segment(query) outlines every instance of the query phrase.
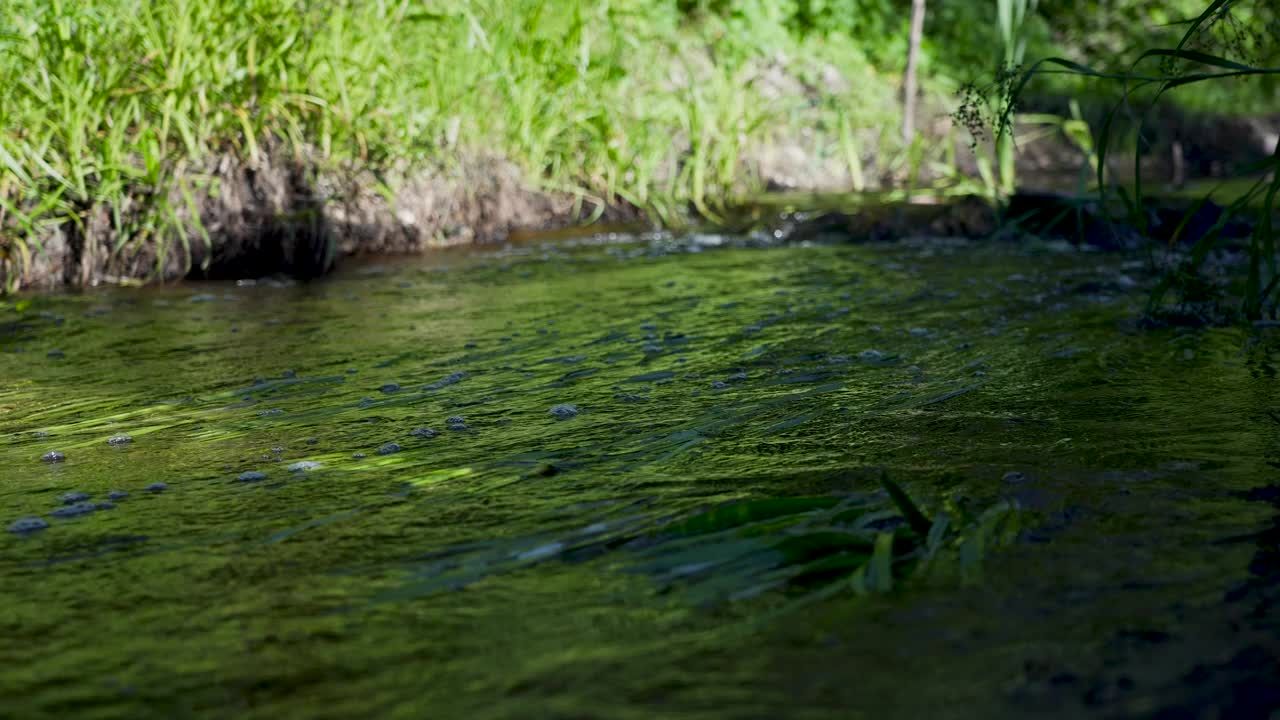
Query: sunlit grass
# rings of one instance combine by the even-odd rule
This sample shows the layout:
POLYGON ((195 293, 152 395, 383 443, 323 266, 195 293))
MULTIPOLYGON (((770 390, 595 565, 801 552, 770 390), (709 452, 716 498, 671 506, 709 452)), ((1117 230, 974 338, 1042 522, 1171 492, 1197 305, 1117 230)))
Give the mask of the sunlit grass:
POLYGON ((444 166, 470 156, 502 156, 524 169, 531 184, 609 203, 628 202, 672 223, 692 206, 708 217, 734 192, 750 192, 759 182, 742 165, 746 148, 797 122, 837 127, 874 128, 897 112, 892 103, 855 102, 848 96, 775 98, 763 94, 759 75, 772 57, 785 54, 799 71, 824 59, 835 59, 850 78, 871 73, 852 40, 806 39, 707 16, 693 24, 672 3, 521 0, 463 0, 447 3, 280 0, 108 0, 95 4, 58 0, 13 0, 0 13, 0 205, 0 244, 10 286, 30 268, 52 226, 84 235, 88 243, 109 235, 111 257, 159 246, 158 267, 174 246, 211 241, 199 226, 198 198, 209 189, 215 161, 228 154, 254 165, 268 150, 298 157, 312 167, 360 166, 392 179, 424 165, 444 166))

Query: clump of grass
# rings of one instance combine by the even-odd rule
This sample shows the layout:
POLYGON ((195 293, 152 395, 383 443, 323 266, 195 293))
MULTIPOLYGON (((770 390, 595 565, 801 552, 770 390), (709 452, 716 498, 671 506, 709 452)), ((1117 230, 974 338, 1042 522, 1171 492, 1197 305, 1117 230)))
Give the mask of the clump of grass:
POLYGON ((0 254, 10 290, 43 252, 40 242, 58 233, 84 243, 110 237, 111 247, 97 249, 112 258, 210 240, 199 227, 199 199, 214 188, 211 167, 228 154, 252 166, 270 152, 283 152, 313 167, 362 167, 384 177, 424 164, 443 166, 472 155, 499 155, 525 169, 531 184, 609 203, 631 203, 675 223, 690 206, 710 218, 727 197, 759 188, 742 164, 748 148, 763 143, 770 133, 802 121, 837 127, 837 110, 853 127, 873 127, 895 108, 854 103, 851 96, 822 97, 814 109, 808 97, 768 98, 761 75, 770 58, 785 54, 798 73, 835 59, 846 73, 870 72, 851 39, 799 36, 776 22, 763 29, 712 14, 693 20, 674 2, 562 0, 460 0, 450 3, 337 0, 107 0, 93 4, 60 0, 11 0, 0 12, 0 204, 0 254))
MULTIPOLYGON (((1135 154, 1132 185, 1108 183, 1106 158, 1113 139, 1112 127, 1122 112, 1136 110, 1135 138, 1141 136, 1144 123, 1162 97, 1176 89, 1209 82, 1217 84, 1249 78, 1280 76, 1280 68, 1256 65, 1260 58, 1274 57, 1274 52, 1261 52, 1271 43, 1236 18, 1243 4, 1229 0, 1213 0, 1191 21, 1175 46, 1143 49, 1125 70, 1101 70, 1066 58, 1052 57, 1034 62, 1003 94, 1005 104, 1015 101, 1033 78, 1046 73, 1064 72, 1081 77, 1121 83, 1124 98, 1114 105, 1098 133, 1096 172, 1099 192, 1113 191, 1126 209, 1129 223, 1142 232, 1149 230, 1140 157, 1135 154)), ((1179 307, 1203 303, 1211 294, 1202 273, 1206 261, 1221 238, 1222 230, 1245 209, 1261 199, 1261 208, 1248 245, 1248 261, 1240 316, 1250 320, 1260 320, 1269 305, 1272 316, 1275 312, 1274 298, 1280 278, 1277 268, 1275 216, 1280 185, 1280 147, 1253 169, 1255 181, 1247 190, 1232 202, 1177 266, 1168 272, 1152 291, 1146 314, 1157 317, 1165 311, 1165 298, 1174 290, 1179 307)), ((1009 118, 1003 115, 996 120, 999 128, 1008 128, 1009 118)), ((1188 219, 1199 207, 1188 210, 1188 219)))
POLYGON ((910 577, 942 567, 964 579, 977 580, 987 551, 1014 539, 1022 527, 1016 506, 1000 502, 977 518, 951 503, 930 517, 902 487, 886 476, 880 480, 895 509, 855 499, 826 496, 763 498, 727 503, 658 530, 655 542, 641 552, 640 569, 657 577, 660 582, 680 584, 695 601, 706 602, 749 597, 768 591, 787 588, 802 590, 793 602, 803 605, 841 593, 865 594, 887 592, 910 577))

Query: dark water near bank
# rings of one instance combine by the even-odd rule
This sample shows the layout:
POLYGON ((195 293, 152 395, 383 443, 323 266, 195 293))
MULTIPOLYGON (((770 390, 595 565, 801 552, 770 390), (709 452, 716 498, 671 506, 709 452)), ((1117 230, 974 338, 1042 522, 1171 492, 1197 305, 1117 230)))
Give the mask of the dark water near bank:
POLYGON ((0 535, 0 717, 508 718, 1151 717, 1265 717, 1277 706, 1280 583, 1277 331, 1133 329, 1146 279, 1141 260, 1040 245, 1019 248, 940 241, 890 246, 749 248, 663 240, 620 245, 537 246, 358 269, 310 286, 219 285, 43 298, 0 319, 0 523, 40 516, 48 529, 0 535), (927 506, 1019 504, 1025 529, 1011 545, 986 552, 981 579, 943 567, 878 596, 782 590, 702 549, 673 565, 652 532, 717 502, 747 498, 830 495, 868 507, 890 507, 876 481, 884 469, 927 506), (103 503, 112 490, 129 494, 91 512, 62 495, 80 491, 103 503), (49 513, 70 506, 87 512, 67 519, 49 513))

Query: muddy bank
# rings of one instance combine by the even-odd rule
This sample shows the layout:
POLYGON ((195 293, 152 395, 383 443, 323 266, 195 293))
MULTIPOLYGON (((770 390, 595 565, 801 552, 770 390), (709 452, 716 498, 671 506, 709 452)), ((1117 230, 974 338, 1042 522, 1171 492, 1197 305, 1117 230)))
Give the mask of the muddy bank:
MULTIPOLYGON (((580 226, 586 223, 657 224, 644 210, 619 199, 544 190, 515 164, 497 156, 473 156, 430 168, 325 167, 278 143, 268 143, 246 160, 230 153, 205 167, 176 173, 177 180, 164 193, 145 187, 126 195, 119 208, 96 204, 78 212, 78 222, 42 226, 32 253, 20 252, 0 234, 0 287, 44 290, 148 280, 249 278, 281 273, 305 279, 325 274, 343 257, 419 253, 447 246, 501 242, 512 236, 580 226), (157 214, 167 220, 151 229, 157 214)), ((1229 174, 1273 149, 1280 119, 1190 118, 1174 113, 1164 118, 1149 148, 1155 180, 1170 182, 1229 174), (1190 158, 1176 168, 1162 160, 1180 153, 1190 158), (1249 140, 1223 147, 1225 137, 1249 140), (1189 159, 1216 157, 1211 163, 1189 159)), ((770 192, 850 193, 857 185, 871 191, 896 187, 902 179, 877 165, 875 148, 864 148, 866 176, 855 179, 849 161, 831 155, 828 139, 810 131, 755 146, 739 162, 742 177, 770 192)), ((920 233, 981 237, 997 231, 1006 216, 1024 214, 1015 207, 1005 214, 970 196, 937 207, 861 206, 858 210, 796 223, 782 219, 799 239, 836 230, 853 236, 880 239, 920 233)), ((1020 148, 1019 175, 1030 189, 1078 177, 1086 158, 1063 137, 1046 135, 1020 148)), ((1131 229, 1111 224, 1094 209, 1053 230, 1107 248, 1134 244, 1131 229)), ((948 119, 940 116, 924 123, 925 132, 941 141, 955 136, 948 119)), ((1031 231, 1044 224, 1047 214, 1036 207, 1059 202, 1031 191, 1031 231)), ((955 159, 960 173, 977 176, 971 151, 955 159)), ((914 179, 925 185, 943 180, 935 167, 914 179)), ((754 221, 751 214, 730 218, 730 224, 754 221)))
POLYGON ((384 173, 352 168, 324 170, 279 148, 245 161, 228 154, 201 172, 188 173, 160 199, 145 191, 129 196, 121 209, 95 205, 81 212, 82 223, 48 227, 40 239, 42 251, 27 257, 4 255, 0 267, 0 281, 26 288, 82 287, 140 279, 172 280, 188 277, 219 279, 256 277, 280 272, 306 279, 327 273, 341 257, 365 254, 411 254, 445 246, 500 241, 515 229, 551 229, 598 219, 626 222, 639 220, 640 212, 624 203, 603 204, 596 199, 535 189, 515 165, 499 158, 478 157, 454 163, 451 167, 384 173), (128 223, 141 220, 161 202, 173 209, 169 233, 187 237, 183 242, 163 242, 155 236, 124 242, 112 214, 118 212, 128 223))
POLYGON ((866 202, 850 205, 839 197, 803 196, 790 202, 806 210, 789 210, 785 196, 766 198, 738 209, 743 222, 733 229, 743 233, 761 229, 789 242, 825 241, 882 242, 922 235, 941 237, 1010 239, 1022 235, 1067 241, 1075 245, 1103 251, 1135 250, 1151 239, 1165 246, 1191 247, 1213 230, 1221 245, 1231 247, 1246 242, 1260 218, 1255 210, 1245 210, 1225 220, 1226 207, 1193 197, 1164 196, 1144 198, 1146 227, 1139 228, 1118 209, 1104 207, 1093 198, 1044 191, 1020 190, 998 206, 979 196, 866 202))
MULTIPOLYGON (((1138 134, 1137 111, 1116 113, 1112 119, 1113 143, 1107 166, 1117 177, 1131 178, 1136 154, 1141 163, 1144 179, 1159 187, 1178 188, 1195 179, 1234 177, 1251 172, 1258 162, 1272 154, 1280 141, 1280 113, 1239 117, 1188 111, 1168 102, 1163 102, 1144 118, 1138 134)), ((1080 167, 1083 156, 1079 148, 1067 142, 1058 133, 1038 137, 1020 146, 1020 179, 1038 187, 1054 183, 1054 179, 1068 178, 1080 167)), ((1072 116, 1071 97, 1058 95, 1028 96, 1019 107, 1019 113, 1045 114, 1068 118, 1072 116)), ((1097 98, 1081 98, 1077 106, 1096 139, 1113 108, 1112 102, 1097 98)))

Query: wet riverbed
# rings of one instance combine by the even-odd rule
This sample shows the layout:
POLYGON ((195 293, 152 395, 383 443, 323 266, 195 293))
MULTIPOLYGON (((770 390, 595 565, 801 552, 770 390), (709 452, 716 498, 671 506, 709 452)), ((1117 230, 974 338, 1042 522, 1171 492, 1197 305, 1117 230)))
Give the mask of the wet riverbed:
POLYGON ((870 246, 748 247, 752 242, 708 237, 536 245, 355 268, 322 282, 205 285, 38 298, 0 318, 0 536, 0 717, 328 717, 609 718, 904 717, 1149 717, 1265 717, 1276 707, 1278 562, 1277 330, 1137 330, 1134 322, 1150 281, 1141 258, 1080 252, 1063 245, 998 245, 941 240, 870 246), (893 510, 878 481, 885 472, 929 509, 1020 507, 1015 541, 868 597, 844 586, 790 587, 726 547, 670 548, 661 531, 721 502, 821 495, 870 513, 893 510))

